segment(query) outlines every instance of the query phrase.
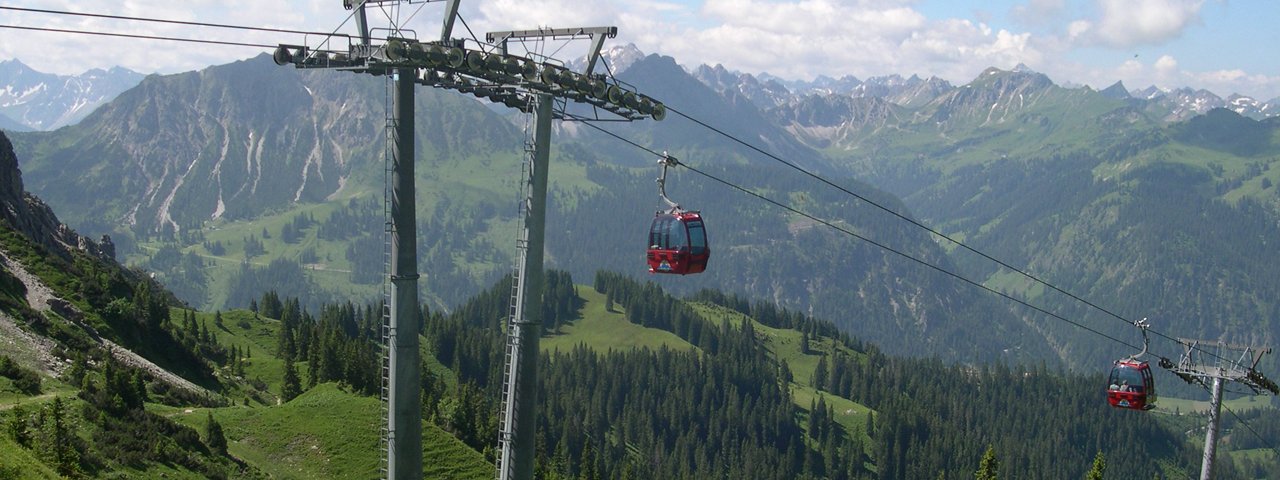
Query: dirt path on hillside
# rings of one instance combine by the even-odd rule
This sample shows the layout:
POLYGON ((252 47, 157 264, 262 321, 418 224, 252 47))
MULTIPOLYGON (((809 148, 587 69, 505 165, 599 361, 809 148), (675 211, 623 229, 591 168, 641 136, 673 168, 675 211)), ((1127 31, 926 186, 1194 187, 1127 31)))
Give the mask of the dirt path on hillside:
POLYGON ((0 411, 5 411, 10 410, 20 405, 24 406, 28 406, 42 402, 46 400, 49 400, 59 395, 51 392, 32 397, 23 398, 20 403, 16 403, 0 404, 0 411))
POLYGON ((26 289, 26 299, 29 306, 38 311, 45 311, 50 309, 50 300, 56 297, 51 290, 40 281, 35 275, 31 274, 19 263, 15 260, 11 259, 5 252, 0 251, 0 261, 3 261, 5 267, 9 271, 25 285, 26 289))
MULTIPOLYGON (((25 269, 21 264, 0 250, 0 260, 9 271, 25 285, 27 292, 27 301, 31 308, 41 312, 52 311, 86 332, 115 358, 126 365, 146 371, 153 377, 171 385, 202 395, 217 396, 211 392, 155 364, 130 350, 100 336, 93 327, 83 322, 84 315, 72 304, 60 298, 36 276, 25 269)), ((61 361, 52 353, 57 344, 51 340, 22 331, 13 319, 0 314, 0 333, 5 334, 0 344, 12 341, 16 349, 20 345, 29 350, 34 350, 41 363, 49 366, 48 372, 58 377, 65 368, 65 362, 61 361)))

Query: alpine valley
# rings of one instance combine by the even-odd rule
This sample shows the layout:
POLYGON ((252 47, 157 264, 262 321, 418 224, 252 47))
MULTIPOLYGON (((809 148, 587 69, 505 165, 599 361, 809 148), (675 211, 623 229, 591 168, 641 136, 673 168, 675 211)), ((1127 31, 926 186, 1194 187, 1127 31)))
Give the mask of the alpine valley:
MULTIPOLYGON (((1080 478, 1103 457, 1108 478, 1180 477, 1198 467, 1204 392, 1163 372, 1159 413, 1114 412, 1102 401, 1102 371, 1131 351, 1099 334, 1142 344, 1129 319, 1148 318, 1156 330, 1188 337, 1270 346, 1280 339, 1280 274, 1274 256, 1280 236, 1280 102, 1184 90, 1066 87, 1024 67, 983 70, 967 85, 900 75, 793 82, 706 66, 691 69, 627 45, 604 53, 614 74, 671 109, 665 121, 591 124, 893 249, 887 250, 677 167, 667 179, 666 193, 705 217, 713 254, 707 273, 677 278, 645 273, 642 241, 659 202, 656 157, 579 122, 557 122, 554 132, 547 242, 548 286, 539 412, 539 478, 970 478, 986 453, 1012 478, 1080 478), (957 280, 944 269, 1090 329, 1086 330, 957 280), (974 253, 976 249, 1059 287, 1056 291, 974 253), (845 191, 818 182, 776 159, 829 179, 845 191), (934 235, 886 211, 926 224, 949 238, 934 235)), ((4 208, 0 333, 8 367, 0 372, 1 413, 0 479, 107 476, 368 478, 377 472, 376 348, 385 259, 388 78, 279 67, 262 55, 192 73, 147 76, 76 123, 53 130, 0 133, 0 208, 4 208)), ((417 90, 418 250, 424 311, 424 440, 432 478, 491 478, 503 354, 501 322, 510 288, 528 117, 468 96, 422 87, 417 90)), ((1260 442, 1280 443, 1280 418, 1265 399, 1236 394, 1228 404, 1262 436, 1228 435, 1218 478, 1277 478, 1280 464, 1260 442)), ((1179 346, 1155 338, 1152 354, 1177 358, 1179 346)), ((1272 357, 1258 369, 1278 373, 1272 357)))

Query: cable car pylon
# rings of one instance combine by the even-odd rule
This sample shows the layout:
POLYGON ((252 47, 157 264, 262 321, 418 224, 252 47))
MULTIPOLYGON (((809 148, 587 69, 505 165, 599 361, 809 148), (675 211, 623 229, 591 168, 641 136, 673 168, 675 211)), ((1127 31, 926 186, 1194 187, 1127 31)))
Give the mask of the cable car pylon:
POLYGON ((1257 371, 1256 367, 1264 354, 1271 353, 1271 348, 1246 345, 1235 345, 1219 341, 1179 339, 1184 347, 1184 353, 1177 365, 1169 369, 1186 381, 1205 384, 1204 379, 1212 379, 1209 423, 1207 427, 1200 479, 1210 480, 1212 476, 1221 421, 1222 396, 1225 383, 1234 381, 1249 387, 1257 394, 1269 393, 1280 396, 1277 385, 1257 371), (1215 349, 1217 354, 1210 353, 1205 349, 1215 349), (1209 362, 1204 361, 1207 356, 1212 356, 1209 362))
POLYGON ((535 30, 489 32, 485 42, 454 38, 452 31, 460 0, 448 0, 441 34, 438 40, 418 41, 415 31, 397 23, 399 6, 423 2, 410 0, 343 0, 358 29, 357 35, 347 35, 345 48, 329 45, 333 35, 324 36, 317 45, 280 44, 271 56, 277 64, 305 68, 335 69, 378 76, 394 74, 393 157, 390 216, 391 248, 389 274, 391 289, 386 351, 388 416, 383 429, 387 457, 384 474, 391 479, 421 479, 423 470, 421 436, 418 289, 414 176, 414 90, 417 85, 450 89, 534 114, 538 124, 530 176, 531 187, 524 227, 527 237, 517 241, 525 250, 520 254, 518 283, 513 287, 525 291, 508 328, 509 344, 507 372, 502 431, 498 440, 503 452, 497 478, 533 479, 536 376, 542 295, 542 259, 551 120, 556 119, 580 121, 664 119, 666 107, 610 75, 592 73, 605 38, 616 37, 617 27, 542 28, 535 30), (592 39, 587 70, 581 73, 565 69, 563 61, 529 51, 523 56, 508 53, 508 41, 592 39), (389 28, 370 28, 364 11, 372 5, 388 14, 389 28), (570 102, 590 108, 593 118, 564 112, 570 102), (386 32, 386 39, 371 37, 372 32, 386 32))

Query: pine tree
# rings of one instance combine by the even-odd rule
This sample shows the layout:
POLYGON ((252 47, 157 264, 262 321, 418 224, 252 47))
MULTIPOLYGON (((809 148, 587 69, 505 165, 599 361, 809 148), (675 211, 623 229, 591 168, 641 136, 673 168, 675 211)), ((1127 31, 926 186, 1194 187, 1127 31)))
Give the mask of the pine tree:
POLYGON ((26 447, 30 447, 30 436, 27 429, 27 416, 25 410, 20 403, 13 406, 10 411, 12 416, 6 426, 6 430, 9 436, 19 445, 26 447))
POLYGON ((825 388, 828 375, 828 370, 827 355, 822 355, 819 360, 811 381, 811 385, 817 390, 824 390, 825 388))
POLYGON ((1102 451, 1098 451, 1095 457, 1091 468, 1086 475, 1086 480, 1102 480, 1104 477, 1106 466, 1105 456, 1102 451))
POLYGON ((61 397, 55 397, 40 413, 40 430, 36 447, 43 460, 63 476, 76 476, 79 472, 80 453, 74 448, 72 441, 75 434, 61 397))
POLYGON ((206 431, 206 443, 212 451, 220 455, 227 455, 227 441, 224 435, 221 425, 212 417, 212 413, 208 412, 207 416, 206 431))
POLYGON ((284 402, 290 401, 294 398, 301 394, 301 385, 299 376, 293 361, 293 358, 286 356, 284 360, 284 376, 281 397, 284 402))
POLYGON ((994 447, 989 445, 980 462, 978 470, 975 473, 975 480, 997 480, 999 472, 999 462, 996 457, 994 447))

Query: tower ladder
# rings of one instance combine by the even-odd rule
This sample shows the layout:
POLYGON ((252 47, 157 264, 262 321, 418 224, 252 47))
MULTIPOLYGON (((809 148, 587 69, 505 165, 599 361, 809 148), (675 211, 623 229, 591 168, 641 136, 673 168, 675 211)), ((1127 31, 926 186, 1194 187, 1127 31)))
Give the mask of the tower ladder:
POLYGON ((392 290, 390 282, 392 267, 391 249, 393 232, 391 205, 392 201, 392 181, 394 169, 392 160, 394 155, 396 122, 394 118, 392 92, 395 87, 393 75, 385 75, 385 83, 384 172, 383 212, 384 228, 382 233, 383 261, 381 311, 381 318, 379 323, 380 345, 380 399, 381 421, 380 450, 384 460, 380 468, 380 478, 389 479, 390 446, 395 434, 391 421, 389 408, 391 383, 390 354, 391 342, 395 334, 395 329, 391 322, 391 300, 392 290))
POLYGON ((522 164, 520 198, 517 217, 521 220, 517 236, 517 260, 513 269, 511 294, 507 318, 503 379, 502 383, 503 395, 501 415, 499 419, 499 456, 497 460, 497 480, 507 480, 512 478, 514 466, 514 430, 518 413, 518 383, 520 374, 519 363, 520 352, 522 347, 519 332, 519 326, 525 323, 524 316, 525 277, 528 247, 528 234, 527 217, 529 209, 532 177, 531 173, 534 151, 534 145, 529 124, 526 120, 525 160, 522 164))

